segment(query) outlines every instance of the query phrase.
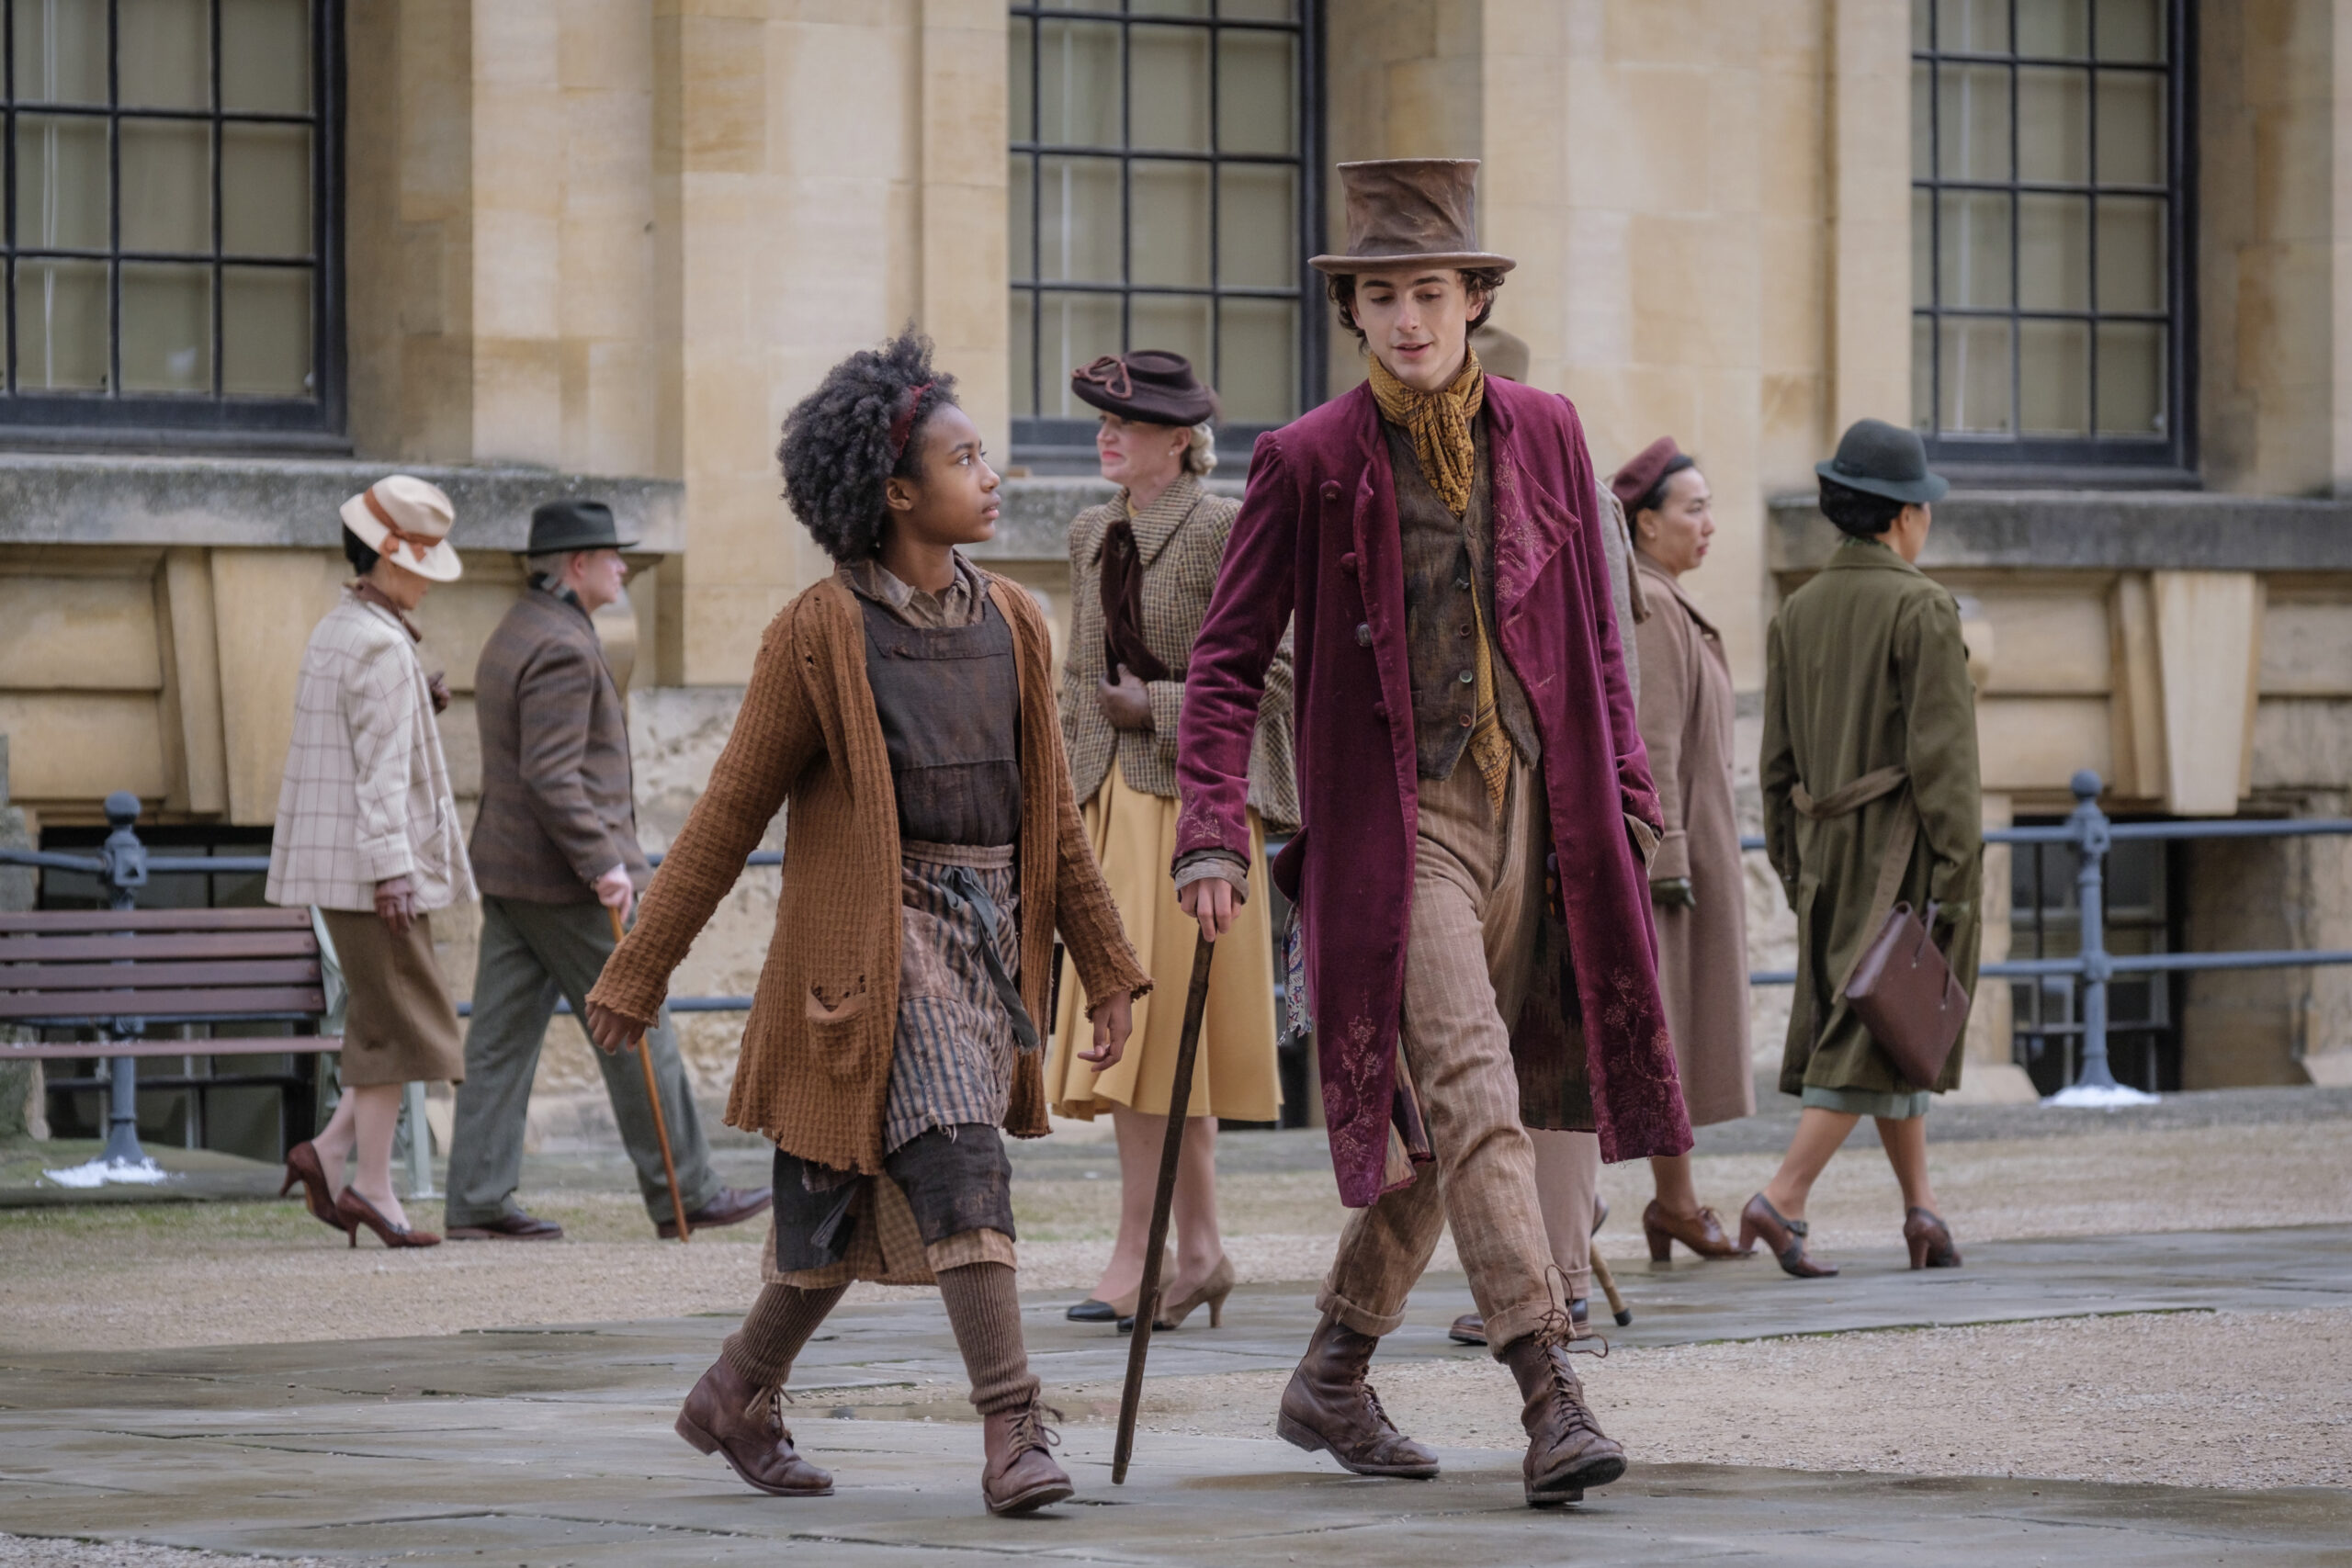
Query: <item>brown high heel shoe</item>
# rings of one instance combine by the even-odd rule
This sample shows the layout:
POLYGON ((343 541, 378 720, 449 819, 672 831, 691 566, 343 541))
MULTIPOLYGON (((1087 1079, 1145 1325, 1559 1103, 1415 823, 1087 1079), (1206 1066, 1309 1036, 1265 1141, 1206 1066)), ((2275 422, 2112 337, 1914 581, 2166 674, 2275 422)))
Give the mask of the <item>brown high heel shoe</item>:
POLYGON ((1948 1228, 1939 1216, 1926 1209, 1915 1206, 1907 1210, 1903 1234, 1909 1250, 1911 1269, 1915 1270, 1935 1268, 1957 1268, 1962 1266, 1962 1257, 1948 1228))
POLYGON ((1665 1263, 1670 1260, 1672 1244, 1679 1241, 1693 1253, 1707 1259, 1750 1256, 1753 1246, 1735 1246, 1724 1231, 1717 1214, 1711 1208, 1702 1207, 1693 1219, 1671 1214, 1654 1198, 1645 1209, 1642 1222, 1653 1263, 1665 1263))
POLYGON ((1837 1265, 1817 1263, 1806 1255, 1805 1241, 1810 1227, 1805 1221, 1785 1219, 1760 1191, 1750 1198, 1741 1215, 1741 1247, 1746 1249, 1760 1237, 1788 1274, 1800 1278, 1826 1278, 1840 1272, 1837 1265))
POLYGON ((289 1149, 285 1158, 287 1174, 278 1196, 283 1199, 298 1180, 304 1186, 308 1211, 312 1217, 332 1227, 347 1233, 350 1227, 339 1215, 322 1164, 312 1143, 305 1140, 289 1149))
POLYGON ((346 1222, 346 1231, 352 1247, 356 1248, 358 1226, 364 1225, 375 1233, 387 1248, 427 1247, 441 1245, 442 1237, 438 1235, 393 1224, 370 1201, 347 1186, 335 1201, 336 1213, 346 1222))
POLYGON ((1221 1327, 1222 1309, 1234 1286, 1235 1272, 1228 1258, 1221 1254, 1218 1262, 1203 1282, 1185 1296, 1172 1303, 1162 1302, 1162 1320, 1155 1322, 1155 1330, 1179 1328, 1194 1310, 1204 1304, 1208 1307, 1211 1328, 1221 1327))

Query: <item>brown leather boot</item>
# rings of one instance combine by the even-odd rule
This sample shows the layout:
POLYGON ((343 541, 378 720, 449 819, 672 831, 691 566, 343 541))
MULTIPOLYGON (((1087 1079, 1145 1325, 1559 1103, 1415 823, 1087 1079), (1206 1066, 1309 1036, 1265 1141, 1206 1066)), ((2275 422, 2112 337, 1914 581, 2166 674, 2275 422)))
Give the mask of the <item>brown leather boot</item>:
POLYGON ((749 1485, 775 1496, 829 1496, 833 1491, 831 1475, 797 1455, 791 1434, 782 1424, 780 1390, 764 1398, 722 1359, 706 1371, 685 1401, 674 1427, 678 1434, 705 1455, 717 1451, 749 1485))
POLYGON ((1365 1378, 1378 1339, 1353 1331, 1328 1314, 1319 1325, 1281 1401, 1276 1432, 1286 1440, 1309 1452, 1329 1451, 1342 1467, 1357 1474, 1426 1479, 1438 1475, 1437 1455, 1397 1431, 1365 1378))
POLYGON ((1050 1446, 1059 1443, 1058 1434, 1046 1425, 1046 1408, 1034 1396, 1025 1406, 984 1416, 985 1467, 982 1481, 983 1497, 991 1515, 1018 1516, 1072 1496, 1074 1489, 1069 1476, 1050 1455, 1050 1446))
POLYGON ((1623 1477, 1627 1465, 1623 1447, 1601 1432, 1584 1400, 1580 1381, 1567 1360, 1566 1340, 1546 1330, 1524 1336, 1506 1347, 1502 1358, 1515 1376, 1523 1397, 1522 1423, 1531 1441, 1522 1467, 1526 1501, 1531 1507, 1545 1507, 1582 1501, 1585 1488, 1608 1484, 1623 1477))

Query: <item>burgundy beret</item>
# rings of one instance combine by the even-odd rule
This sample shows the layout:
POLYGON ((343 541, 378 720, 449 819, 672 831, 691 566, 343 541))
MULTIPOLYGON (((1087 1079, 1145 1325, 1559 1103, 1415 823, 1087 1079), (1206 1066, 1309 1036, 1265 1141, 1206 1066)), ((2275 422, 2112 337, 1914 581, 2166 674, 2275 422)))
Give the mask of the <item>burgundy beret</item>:
POLYGON ((1630 515, 1637 505, 1683 454, 1671 436, 1661 436, 1646 446, 1623 465, 1610 481, 1610 487, 1630 515))

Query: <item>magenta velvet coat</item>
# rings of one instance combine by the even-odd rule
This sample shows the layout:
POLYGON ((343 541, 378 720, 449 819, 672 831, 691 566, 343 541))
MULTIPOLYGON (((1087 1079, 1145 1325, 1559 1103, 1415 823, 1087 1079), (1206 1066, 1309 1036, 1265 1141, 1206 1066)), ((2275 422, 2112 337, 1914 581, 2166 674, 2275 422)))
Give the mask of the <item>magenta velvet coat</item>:
MULTIPOLYGON (((1274 875, 1299 896, 1330 1147, 1342 1202, 1363 1207, 1384 1190, 1415 854, 1419 779, 1412 724, 1399 529, 1392 466, 1369 387, 1361 387, 1258 441, 1245 499, 1189 667, 1180 730, 1178 855, 1216 848, 1246 859, 1249 758, 1262 678, 1287 621, 1295 614, 1295 753, 1304 828, 1274 875)), ((1538 725, 1597 1134, 1606 1160, 1679 1154, 1692 1145, 1657 979, 1656 942, 1645 871, 1628 838, 1625 817, 1661 822, 1611 608, 1590 463, 1576 412, 1565 399, 1488 375, 1487 381, 1498 649, 1522 684, 1538 725)), ((1559 1124, 1524 1094, 1525 1085, 1554 1081, 1575 1037, 1552 1009, 1529 1006, 1512 1040, 1530 1125, 1559 1124)))

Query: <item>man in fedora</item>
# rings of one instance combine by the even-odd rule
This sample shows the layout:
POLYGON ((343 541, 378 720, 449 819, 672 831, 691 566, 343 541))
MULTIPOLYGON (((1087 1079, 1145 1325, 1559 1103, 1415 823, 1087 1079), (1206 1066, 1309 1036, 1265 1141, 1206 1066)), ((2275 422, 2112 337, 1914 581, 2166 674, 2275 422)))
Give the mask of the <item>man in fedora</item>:
POLYGON ((1363 1474, 1432 1476, 1436 1456, 1396 1431, 1363 1380, 1378 1338, 1399 1325, 1408 1295, 1449 1221, 1492 1348, 1520 1382, 1530 1506, 1564 1504, 1623 1474, 1623 1450, 1600 1430, 1566 1355, 1575 1337, 1541 1220, 1529 1127, 1596 1132, 1610 1160, 1684 1153, 1691 1143, 1659 997, 1645 863, 1661 821, 1621 652, 1595 478, 1576 412, 1566 400, 1486 373, 1468 345, 1512 261, 1479 249, 1474 225, 1475 160, 1399 160, 1342 164, 1349 249, 1316 258, 1340 318, 1370 354, 1368 382, 1260 440, 1218 584, 1192 655, 1180 724, 1178 882, 1204 934, 1221 934, 1245 888, 1249 758, 1264 674, 1294 612, 1300 829, 1272 872, 1301 910, 1332 1162, 1351 1217, 1318 1299, 1323 1316, 1281 1404, 1281 1435, 1363 1474))
MULTIPOLYGON (((598 501, 564 499, 537 508, 528 537, 528 585, 484 645, 474 686, 483 782, 470 847, 483 903, 480 955, 450 1156, 446 1218, 449 1240, 555 1240, 563 1234, 556 1223, 528 1214, 517 1201, 526 1113, 542 1042, 559 995, 583 1019, 586 995, 616 945, 608 908, 627 920, 650 872, 636 840, 631 761, 623 705, 591 617, 620 598, 628 570, 621 553, 638 542, 621 537, 609 507, 598 501)), ((667 1010, 644 1037, 661 1083, 682 1200, 692 1229, 739 1223, 768 1207, 769 1191, 727 1189, 715 1175, 667 1010)), ((640 1067, 628 1057, 594 1051, 657 1233, 677 1234, 658 1136, 640 1067)))

